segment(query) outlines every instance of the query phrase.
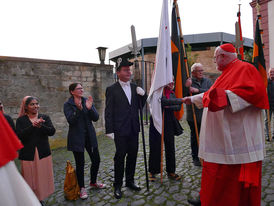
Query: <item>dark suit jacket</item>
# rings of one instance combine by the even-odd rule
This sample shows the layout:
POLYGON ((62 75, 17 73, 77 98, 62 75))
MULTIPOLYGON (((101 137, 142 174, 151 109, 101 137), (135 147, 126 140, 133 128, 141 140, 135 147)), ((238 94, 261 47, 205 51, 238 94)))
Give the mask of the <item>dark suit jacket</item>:
POLYGON ((131 89, 131 104, 129 104, 127 97, 122 88, 119 82, 117 82, 112 85, 106 89, 106 99, 105 118, 105 122, 106 134, 113 133, 118 136, 127 136, 133 133, 137 133, 140 131, 139 116, 138 109, 144 106, 147 96, 146 94, 143 96, 138 95, 136 91, 137 85, 130 83, 131 89))
POLYGON ((35 147, 37 147, 39 155, 39 159, 41 159, 50 155, 51 154, 49 142, 48 137, 54 135, 55 131, 55 128, 54 128, 50 119, 47 115, 40 114, 39 113, 38 118, 42 117, 45 121, 42 125, 42 127, 41 128, 33 127, 32 124, 27 115, 18 118, 16 122, 16 131, 19 138, 24 146, 19 152, 19 159, 21 160, 34 161, 35 147))

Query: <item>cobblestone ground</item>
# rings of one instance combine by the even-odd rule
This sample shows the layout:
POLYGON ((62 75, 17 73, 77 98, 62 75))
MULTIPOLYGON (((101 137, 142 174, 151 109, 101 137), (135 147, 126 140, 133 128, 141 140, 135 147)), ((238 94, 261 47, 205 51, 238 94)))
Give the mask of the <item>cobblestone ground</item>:
MULTIPOLYGON (((83 200, 79 199, 75 201, 68 201, 64 199, 63 187, 65 174, 66 160, 70 160, 74 166, 74 162, 72 152, 68 152, 65 148, 59 149, 53 151, 53 158, 55 181, 55 193, 45 200, 47 205, 55 206, 60 205, 73 206, 94 205, 98 206, 105 205, 130 205, 134 206, 143 205, 147 206, 152 205, 166 205, 170 206, 177 205, 189 205, 186 200, 189 198, 196 198, 199 193, 201 173, 201 167, 197 167, 193 166, 190 152, 189 129, 187 125, 183 124, 184 129, 184 134, 176 138, 176 153, 177 173, 184 176, 181 181, 176 181, 168 179, 165 172, 163 176, 163 184, 160 183, 160 177, 159 175, 157 181, 150 184, 149 193, 146 188, 146 183, 143 156, 142 138, 140 136, 140 141, 135 178, 137 184, 139 184, 143 189, 139 192, 134 192, 125 187, 122 186, 123 198, 119 200, 115 199, 112 186, 114 178, 113 163, 113 159, 115 151, 114 141, 104 136, 98 137, 101 162, 97 181, 105 183, 108 186, 104 189, 99 190, 89 189, 89 171, 90 163, 87 153, 86 155, 85 182, 89 196, 87 200, 83 200)), ((274 142, 266 142, 267 153, 266 151, 266 157, 263 163, 262 192, 262 206, 274 206, 274 142)), ((147 157, 149 152, 148 143, 148 128, 145 126, 146 145, 147 157)))

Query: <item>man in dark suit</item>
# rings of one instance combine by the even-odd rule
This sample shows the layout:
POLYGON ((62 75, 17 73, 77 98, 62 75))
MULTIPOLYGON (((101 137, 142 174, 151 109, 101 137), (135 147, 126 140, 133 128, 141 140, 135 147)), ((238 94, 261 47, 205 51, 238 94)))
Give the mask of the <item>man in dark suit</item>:
POLYGON ((105 126, 107 136, 114 135, 114 140, 116 148, 116 151, 114 159, 114 195, 119 200, 122 196, 121 187, 123 183, 123 179, 125 158, 126 158, 126 167, 125 171, 126 181, 126 187, 138 191, 142 189, 134 183, 134 177, 138 148, 138 137, 140 129, 138 109, 142 108, 144 106, 147 96, 143 89, 132 83, 130 83, 131 74, 130 67, 133 64, 126 59, 118 58, 116 66, 116 71, 119 81, 110 86, 106 90, 105 126))

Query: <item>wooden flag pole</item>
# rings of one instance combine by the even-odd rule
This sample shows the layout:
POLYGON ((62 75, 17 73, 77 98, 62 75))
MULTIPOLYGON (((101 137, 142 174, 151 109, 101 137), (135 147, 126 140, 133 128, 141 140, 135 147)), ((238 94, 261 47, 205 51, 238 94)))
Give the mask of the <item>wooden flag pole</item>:
MULTIPOLYGON (((188 68, 186 53, 184 42, 183 36, 182 32, 181 23, 179 12, 177 1, 178 0, 174 0, 174 2, 176 9, 177 19, 180 32, 180 38, 184 53, 184 60, 186 69, 187 77, 188 79, 190 76, 188 68)), ((199 135, 198 130, 197 121, 196 117, 194 104, 190 104, 192 105, 192 110, 194 123, 195 129, 196 138, 198 146, 199 148, 199 135)), ((190 91, 190 96, 192 96, 192 94, 190 91)), ((201 158, 200 160, 201 164, 202 164, 201 158)))
POLYGON ((164 113, 165 113, 163 108, 162 123, 162 127, 161 142, 161 161, 160 165, 161 177, 161 183, 163 183, 163 151, 164 137, 164 113))

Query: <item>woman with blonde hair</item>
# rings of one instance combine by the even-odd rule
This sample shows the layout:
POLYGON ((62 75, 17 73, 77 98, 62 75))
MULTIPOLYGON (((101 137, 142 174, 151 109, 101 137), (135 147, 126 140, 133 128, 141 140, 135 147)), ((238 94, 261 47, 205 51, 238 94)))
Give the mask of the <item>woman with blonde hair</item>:
POLYGON ((23 98, 20 110, 19 117, 16 122, 16 128, 17 134, 19 138, 24 146, 19 152, 19 158, 21 161, 21 169, 22 175, 26 181, 32 189, 41 203, 41 205, 45 205, 43 201, 47 197, 54 192, 54 180, 52 162, 51 152, 48 137, 54 135, 55 129, 48 115, 40 114, 38 113, 39 107, 39 103, 37 97, 27 96, 23 98))

